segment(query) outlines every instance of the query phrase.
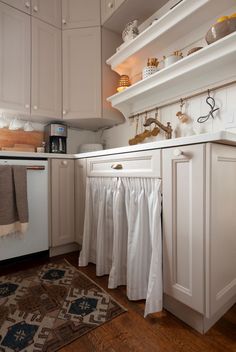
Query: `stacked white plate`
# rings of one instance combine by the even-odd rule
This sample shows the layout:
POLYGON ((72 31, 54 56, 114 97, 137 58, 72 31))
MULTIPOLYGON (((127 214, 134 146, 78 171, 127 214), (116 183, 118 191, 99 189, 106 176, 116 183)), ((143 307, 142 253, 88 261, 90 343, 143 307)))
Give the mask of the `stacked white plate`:
POLYGON ((103 149, 103 145, 101 144, 97 144, 93 143, 95 144, 81 144, 79 148, 79 152, 82 153, 91 152, 101 150, 103 149))

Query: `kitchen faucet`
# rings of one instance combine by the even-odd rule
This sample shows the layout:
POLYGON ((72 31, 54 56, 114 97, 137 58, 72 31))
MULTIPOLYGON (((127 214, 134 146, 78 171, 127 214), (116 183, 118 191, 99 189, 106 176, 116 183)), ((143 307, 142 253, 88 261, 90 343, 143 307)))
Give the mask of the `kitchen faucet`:
POLYGON ((172 137, 172 130, 173 132, 170 122, 167 122, 167 126, 163 125, 161 122, 156 119, 152 118, 148 118, 144 124, 143 125, 144 127, 148 127, 149 126, 153 123, 154 123, 164 131, 165 131, 166 140, 167 139, 171 139, 172 137))

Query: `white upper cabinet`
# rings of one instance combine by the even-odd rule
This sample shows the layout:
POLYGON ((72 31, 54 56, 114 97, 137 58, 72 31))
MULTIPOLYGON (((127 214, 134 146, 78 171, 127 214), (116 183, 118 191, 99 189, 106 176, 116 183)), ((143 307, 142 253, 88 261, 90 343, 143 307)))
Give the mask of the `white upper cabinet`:
POLYGON ((64 31, 63 34, 63 114, 65 119, 72 119, 101 117, 101 31, 99 27, 92 28, 87 28, 64 31))
POLYGON ((31 13, 31 0, 0 0, 3 2, 7 4, 20 10, 29 14, 31 13))
POLYGON ((0 80, 0 105, 1 109, 5 109, 20 113, 27 115, 30 113, 30 16, 29 16, 2 3, 0 3, 0 80))
POLYGON ((61 28, 61 11, 62 9, 61 0, 31 0, 32 2, 32 15, 48 23, 57 27, 61 28))
POLYGON ((68 29, 85 27, 98 26, 100 25, 100 4, 99 0, 62 0, 62 23, 63 29, 68 29))
POLYGON ((31 112, 32 116, 57 118, 61 118, 62 114, 62 75, 61 52, 61 31, 58 29, 34 18, 32 18, 32 72, 31 95, 31 112))
POLYGON ((102 25, 109 17, 113 16, 112 15, 123 2, 127 0, 101 0, 101 17, 102 25))
POLYGON ((105 126, 111 126, 115 124, 123 122, 123 116, 116 110, 111 108, 110 104, 106 101, 106 97, 113 92, 117 84, 118 80, 117 74, 111 71, 106 64, 105 66, 106 56, 116 43, 116 34, 110 31, 104 30, 99 27, 90 27, 63 31, 63 118, 75 126, 82 128, 95 129, 105 126))

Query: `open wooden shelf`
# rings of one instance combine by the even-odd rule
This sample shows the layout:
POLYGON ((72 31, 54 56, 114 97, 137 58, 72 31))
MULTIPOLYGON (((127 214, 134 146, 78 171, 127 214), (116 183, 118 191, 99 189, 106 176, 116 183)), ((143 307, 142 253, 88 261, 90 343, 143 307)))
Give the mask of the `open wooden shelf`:
MULTIPOLYGON (((168 67, 161 70, 147 78, 134 84, 123 92, 115 94, 107 99, 112 105, 123 113, 126 118, 135 113, 149 108, 153 106, 157 106, 200 89, 216 85, 221 81, 235 79, 236 73, 236 31, 218 41, 188 56, 168 67)), ((202 2, 203 0, 198 0, 202 2)))
POLYGON ((117 52, 105 62, 115 71, 119 74, 125 74, 130 75, 131 66, 142 66, 149 56, 150 57, 163 50, 183 36, 197 28, 203 23, 212 19, 224 11, 235 5, 235 0, 184 0, 147 28, 131 41, 123 44, 117 52))

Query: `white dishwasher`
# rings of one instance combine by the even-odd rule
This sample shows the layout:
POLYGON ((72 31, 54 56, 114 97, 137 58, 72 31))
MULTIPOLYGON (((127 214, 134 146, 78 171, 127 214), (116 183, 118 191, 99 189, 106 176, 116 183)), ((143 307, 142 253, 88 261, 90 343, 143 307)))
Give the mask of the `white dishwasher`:
POLYGON ((28 197, 29 219, 29 226, 27 231, 24 235, 20 234, 14 234, 0 238, 0 261, 30 254, 47 250, 49 249, 48 218, 48 162, 45 158, 41 160, 37 159, 0 159, 0 165, 25 165, 27 168, 27 187, 28 197))

